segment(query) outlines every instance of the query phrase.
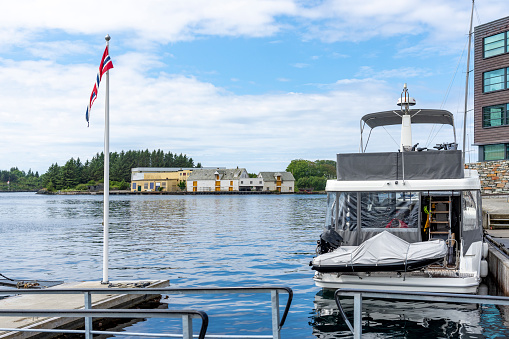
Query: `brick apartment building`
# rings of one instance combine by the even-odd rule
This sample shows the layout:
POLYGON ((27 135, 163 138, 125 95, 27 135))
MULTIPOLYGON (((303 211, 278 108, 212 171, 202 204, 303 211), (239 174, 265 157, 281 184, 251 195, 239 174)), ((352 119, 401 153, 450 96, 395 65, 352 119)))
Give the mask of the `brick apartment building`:
POLYGON ((474 35, 474 144, 478 146, 479 152, 479 161, 485 161, 509 159, 509 38, 509 16, 475 27, 474 35))

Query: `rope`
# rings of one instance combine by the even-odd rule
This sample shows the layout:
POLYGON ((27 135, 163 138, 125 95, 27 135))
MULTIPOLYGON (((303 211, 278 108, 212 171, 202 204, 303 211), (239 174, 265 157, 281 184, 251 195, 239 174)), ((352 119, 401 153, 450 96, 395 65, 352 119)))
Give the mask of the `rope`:
POLYGON ((16 280, 11 279, 0 273, 0 276, 6 279, 11 281, 15 281, 16 280))
POLYGON ((383 127, 382 125, 382 127, 392 139, 397 146, 398 144, 398 148, 399 148, 399 144, 398 143, 387 130, 384 125, 383 127))

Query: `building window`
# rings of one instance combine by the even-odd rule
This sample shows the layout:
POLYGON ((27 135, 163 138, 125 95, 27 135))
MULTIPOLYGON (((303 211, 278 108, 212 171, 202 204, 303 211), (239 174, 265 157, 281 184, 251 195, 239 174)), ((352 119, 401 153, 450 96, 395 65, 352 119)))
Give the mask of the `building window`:
POLYGON ((144 183, 144 188, 145 190, 148 189, 148 183, 144 183))
POLYGON ((483 107, 483 127, 492 127, 496 126, 507 125, 507 109, 509 104, 504 104, 502 105, 498 105, 483 107))
POLYGON ((506 53, 507 43, 507 32, 503 32, 489 37, 484 38, 484 56, 485 58, 497 55, 506 53))
POLYGON ((150 184, 150 189, 153 190, 154 188, 154 184, 152 181, 150 184))
POLYGON ((133 183, 132 185, 132 189, 134 189, 135 191, 136 187, 136 183, 133 183))
POLYGON ((493 70, 494 71, 485 72, 483 76, 484 84, 484 93, 489 92, 506 89, 507 87, 506 80, 507 76, 507 71, 506 67, 501 69, 493 70))
POLYGON ((162 187, 166 187, 167 185, 167 183, 165 182, 160 183, 162 184, 162 187))
POLYGON ((505 144, 497 144, 493 145, 484 145, 484 159, 485 161, 496 160, 501 160, 505 159, 505 144))

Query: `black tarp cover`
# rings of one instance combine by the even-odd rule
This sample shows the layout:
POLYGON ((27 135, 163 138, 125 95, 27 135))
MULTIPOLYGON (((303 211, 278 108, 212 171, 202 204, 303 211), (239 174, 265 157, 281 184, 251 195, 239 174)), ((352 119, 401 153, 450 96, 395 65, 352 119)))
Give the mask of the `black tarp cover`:
POLYGON ((455 179, 464 177, 464 172, 462 164, 462 154, 460 150, 449 150, 445 151, 402 152, 357 153, 337 154, 337 180, 350 181, 382 180, 441 179, 455 179))

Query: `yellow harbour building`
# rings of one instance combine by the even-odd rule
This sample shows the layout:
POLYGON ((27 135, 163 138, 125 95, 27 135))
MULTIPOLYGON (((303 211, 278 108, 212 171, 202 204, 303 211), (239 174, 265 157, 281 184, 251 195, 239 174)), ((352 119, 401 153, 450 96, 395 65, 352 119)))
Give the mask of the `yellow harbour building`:
POLYGON ((155 192, 160 191, 173 192, 181 190, 180 186, 185 188, 187 183, 187 179, 195 168, 150 168, 145 167, 141 168, 132 168, 131 175, 131 192, 155 192))

